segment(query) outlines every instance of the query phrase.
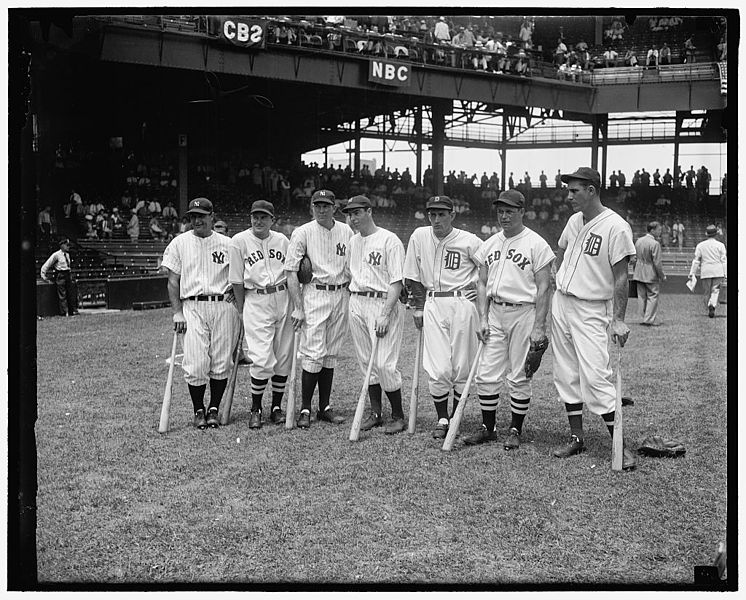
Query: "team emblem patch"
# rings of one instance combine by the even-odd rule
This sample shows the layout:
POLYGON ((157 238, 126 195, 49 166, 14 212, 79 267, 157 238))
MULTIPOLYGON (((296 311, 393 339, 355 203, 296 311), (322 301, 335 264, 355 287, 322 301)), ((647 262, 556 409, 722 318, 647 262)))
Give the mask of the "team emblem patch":
POLYGON ((342 243, 338 243, 336 247, 336 254, 339 256, 345 256, 346 252, 346 245, 342 243))
POLYGON ((221 251, 214 251, 212 254, 212 259, 214 263, 220 264, 224 264, 225 260, 225 254, 221 251))
POLYGON ((592 256, 598 256, 599 254, 602 243, 602 237, 596 234, 590 233, 588 237, 585 242, 583 253, 592 256))
POLYGON ((379 266, 381 265, 382 255, 381 253, 377 251, 369 252, 368 263, 374 266, 379 266))
POLYGON ((461 260, 461 254, 457 251, 447 250, 444 256, 444 268, 451 270, 456 270, 460 268, 461 260))

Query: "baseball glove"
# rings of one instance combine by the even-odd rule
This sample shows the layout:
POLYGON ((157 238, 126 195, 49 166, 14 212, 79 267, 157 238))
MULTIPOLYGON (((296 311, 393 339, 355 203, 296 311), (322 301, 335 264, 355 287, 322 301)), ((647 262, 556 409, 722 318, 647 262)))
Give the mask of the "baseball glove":
POLYGON ((667 439, 659 435, 650 435, 643 439, 638 449, 638 453, 648 456, 655 457, 668 457, 672 458, 681 456, 685 454, 686 450, 684 446, 679 440, 667 439))
POLYGON ((298 279, 299 283, 306 284, 310 282, 313 276, 312 265, 310 259, 307 255, 304 255, 300 262, 298 272, 298 279))
POLYGON ((524 368, 525 374, 528 379, 532 378, 533 374, 537 371, 540 365, 542 357, 549 344, 549 339, 545 336, 537 342, 531 341, 529 350, 526 357, 524 368))

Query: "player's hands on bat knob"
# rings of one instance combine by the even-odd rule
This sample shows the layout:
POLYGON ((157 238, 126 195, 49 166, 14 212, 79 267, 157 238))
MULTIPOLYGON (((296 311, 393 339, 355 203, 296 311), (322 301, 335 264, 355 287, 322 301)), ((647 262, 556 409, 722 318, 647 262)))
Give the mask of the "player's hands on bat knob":
POLYGON ((377 337, 384 337, 388 331, 389 323, 389 313, 383 313, 375 320, 375 329, 377 337))
POLYGON ((630 331, 628 327, 624 321, 613 319, 611 324, 612 336, 612 342, 619 344, 621 348, 624 346, 628 338, 630 331))
POLYGON ((481 342, 486 343, 487 340, 490 334, 490 330, 487 318, 483 319, 480 319, 480 325, 477 331, 477 337, 481 342))
POLYGON ((173 315, 174 329, 175 333, 185 333, 187 328, 186 320, 182 312, 180 311, 173 315))
POLYGON ((295 308, 291 314, 291 318, 293 326, 296 331, 301 328, 305 320, 305 314, 303 308, 295 308))
POLYGON ((418 329, 422 329, 423 325, 423 319, 424 311, 420 310, 415 310, 413 314, 413 318, 415 327, 418 329))

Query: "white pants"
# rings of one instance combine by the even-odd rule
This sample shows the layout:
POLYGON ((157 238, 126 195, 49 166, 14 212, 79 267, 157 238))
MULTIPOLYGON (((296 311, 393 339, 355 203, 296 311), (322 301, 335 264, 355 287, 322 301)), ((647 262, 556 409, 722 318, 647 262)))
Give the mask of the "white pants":
MULTIPOLYGON (((378 346, 372 369, 369 385, 380 384, 384 392, 395 391, 401 388, 401 374, 397 367, 401 346, 403 327, 403 317, 401 303, 397 301, 389 318, 389 327, 386 335, 378 340, 378 346)), ((371 354, 376 320, 380 315, 386 302, 386 298, 373 298, 352 294, 349 301, 349 325, 361 372, 366 373, 371 354)))
POLYGON ((303 285, 303 297, 305 320, 299 345, 302 358, 302 368, 311 373, 318 373, 323 368, 334 368, 336 364, 336 356, 339 352, 343 343, 346 333, 349 293, 347 289, 343 288, 332 291, 317 289, 314 284, 303 285))
POLYGON ((292 351, 294 331, 290 317, 290 298, 287 290, 274 293, 261 295, 252 290, 246 290, 243 313, 244 339, 247 349, 244 354, 251 360, 250 374, 253 379, 267 380, 274 375, 289 376, 292 361, 292 351))

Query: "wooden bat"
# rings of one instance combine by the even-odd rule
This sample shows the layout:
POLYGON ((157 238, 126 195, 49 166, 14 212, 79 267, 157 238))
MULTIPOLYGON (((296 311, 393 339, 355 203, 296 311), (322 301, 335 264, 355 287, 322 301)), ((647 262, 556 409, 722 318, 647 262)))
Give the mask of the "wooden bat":
POLYGON ((623 431, 622 398, 621 361, 621 347, 618 347, 616 382, 616 390, 615 415, 613 428, 612 449, 611 469, 614 471, 621 471, 623 466, 623 431))
POLYGON ((174 330, 169 369, 163 399, 158 430, 159 433, 167 433, 169 428, 170 414, 170 407, 172 395, 173 380, 178 333, 174 330))
POLYGON ((409 415, 408 434, 414 434, 416 429, 416 424, 418 405, 419 377, 421 357, 421 353, 423 344, 423 329, 419 329, 419 333, 416 351, 414 372, 413 376, 409 409, 409 415))
POLYGON ((243 339, 244 329, 242 324, 241 324, 237 343, 233 353, 233 365, 223 397, 219 409, 219 423, 222 425, 227 425, 229 421, 234 397, 235 386, 237 378, 238 368, 238 358, 243 339))
POLYGON ((470 387, 479 365, 482 351, 484 344, 480 341, 476 355, 460 398, 459 403, 450 421, 448 431, 441 450, 448 451, 452 450, 455 441, 463 414, 470 387))
POLYGON ((360 428, 362 423, 368 389, 368 385, 371 375, 380 337, 375 336, 369 362, 358 401, 349 437, 349 441, 357 441, 360 434, 360 428))
POLYGON ((295 331, 293 340, 292 357, 292 364, 287 389, 286 417, 285 424, 285 429, 293 429, 295 425, 296 384, 297 370, 297 358, 299 333, 295 331))

